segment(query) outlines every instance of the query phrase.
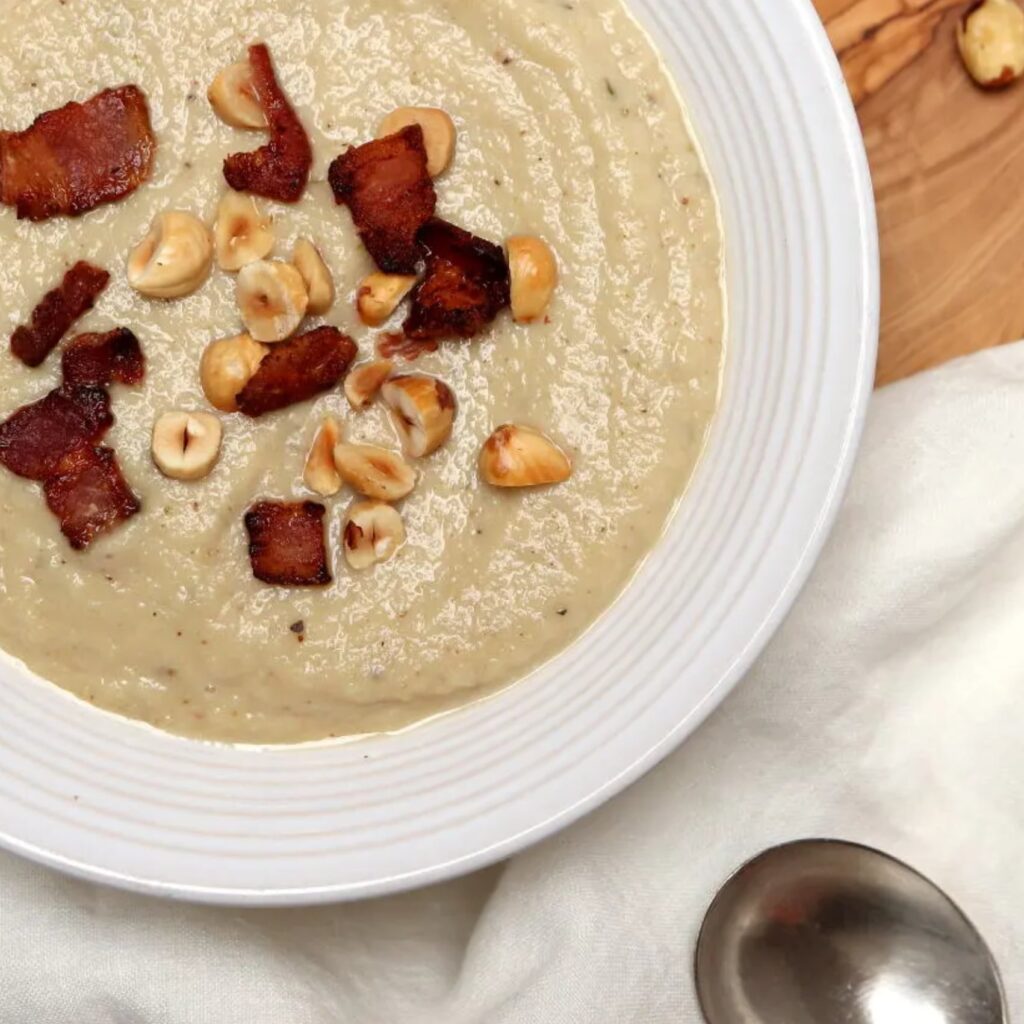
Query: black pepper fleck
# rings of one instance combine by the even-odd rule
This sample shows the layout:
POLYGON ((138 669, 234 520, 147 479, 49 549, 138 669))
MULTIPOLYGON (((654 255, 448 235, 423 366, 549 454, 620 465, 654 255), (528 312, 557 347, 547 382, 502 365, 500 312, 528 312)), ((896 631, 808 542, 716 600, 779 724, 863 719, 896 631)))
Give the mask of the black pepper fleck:
POLYGON ((292 624, 289 628, 292 633, 299 634, 303 634, 305 631, 305 625, 304 620, 298 620, 292 624))

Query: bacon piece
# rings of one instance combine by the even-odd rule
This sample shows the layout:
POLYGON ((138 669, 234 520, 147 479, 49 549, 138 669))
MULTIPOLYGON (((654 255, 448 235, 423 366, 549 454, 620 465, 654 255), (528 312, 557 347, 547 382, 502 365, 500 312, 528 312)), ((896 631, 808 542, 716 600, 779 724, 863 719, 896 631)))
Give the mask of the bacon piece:
POLYGON ((417 360, 421 355, 436 352, 439 346, 438 342, 434 340, 415 340, 407 338, 403 332, 381 334, 377 341, 377 351, 381 358, 390 359, 397 357, 409 362, 417 360))
POLYGON ((354 341, 334 327, 324 326, 287 341, 273 345, 256 372, 237 397, 238 408, 245 414, 254 418, 308 400, 338 384, 358 354, 354 341))
POLYGON ((250 538, 249 553, 254 577, 265 583, 284 586, 325 586, 333 580, 328 564, 323 520, 327 509, 321 504, 312 502, 282 503, 264 501, 256 504, 245 515, 244 522, 250 538))
POLYGON ((78 261, 65 275, 60 285, 46 294, 33 311, 30 326, 18 326, 11 338, 11 349, 14 355, 30 367, 39 366, 70 328, 73 323, 93 307, 98 296, 103 292, 110 280, 110 274, 84 261, 78 261))
POLYGON ((45 481, 44 490, 47 505, 60 521, 62 531, 75 550, 86 549, 96 537, 110 531, 137 513, 142 506, 125 481, 112 449, 83 444, 68 452, 60 461, 54 473, 45 481))
POLYGON ((144 357, 138 340, 134 333, 125 328, 118 328, 105 333, 82 334, 72 339, 65 347, 62 354, 62 371, 65 384, 104 386, 117 382, 127 385, 137 385, 143 380, 145 368, 144 357))
POLYGON ((28 129, 18 133, 0 132, 0 202, 16 207, 19 219, 42 221, 60 215, 76 216, 129 195, 150 176, 156 145, 144 93, 133 84, 101 92, 83 104, 73 103, 40 115, 28 129))
POLYGON ((231 155, 224 162, 224 176, 230 186, 237 191, 248 192, 283 202, 294 203, 301 198, 305 190, 313 160, 312 148, 307 133, 277 79, 268 48, 263 43, 249 47, 249 60, 255 92, 267 119, 271 136, 270 142, 256 151, 231 155))
POLYGON ((65 385, 51 392, 37 402, 21 407, 0 425, 0 462, 15 474, 34 480, 43 480, 52 475, 63 457, 84 443, 93 444, 101 438, 114 422, 106 389, 95 387, 81 387, 65 385))
POLYGON ((426 275, 413 294, 410 313, 404 325, 405 334, 414 341, 436 340, 451 337, 471 339, 488 325, 510 302, 510 274, 507 259, 502 248, 442 220, 434 219, 420 233, 419 238, 428 251, 426 275))
POLYGON ((416 235, 434 214, 437 198, 433 182, 427 170, 427 157, 422 128, 412 124, 396 134, 351 149, 334 160, 329 169, 329 180, 337 203, 347 205, 364 244, 382 271, 393 274, 413 274, 424 253, 416 235))

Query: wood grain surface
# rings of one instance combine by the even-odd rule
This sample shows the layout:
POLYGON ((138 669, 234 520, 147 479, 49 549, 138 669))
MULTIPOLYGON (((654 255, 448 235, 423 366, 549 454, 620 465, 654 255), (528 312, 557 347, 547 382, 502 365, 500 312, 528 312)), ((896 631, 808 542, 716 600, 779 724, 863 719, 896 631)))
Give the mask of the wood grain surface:
POLYGON ((1024 337, 1024 82, 997 94, 977 89, 962 67, 955 44, 954 25, 967 4, 960 0, 814 0, 840 58, 857 106, 874 176, 882 245, 882 325, 878 383, 887 383, 959 355, 1024 337))

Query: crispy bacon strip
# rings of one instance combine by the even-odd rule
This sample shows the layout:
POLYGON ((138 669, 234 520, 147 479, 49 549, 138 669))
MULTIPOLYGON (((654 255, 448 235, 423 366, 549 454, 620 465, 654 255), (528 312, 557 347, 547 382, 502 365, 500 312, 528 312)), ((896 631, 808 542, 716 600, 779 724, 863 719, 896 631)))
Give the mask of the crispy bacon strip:
POLYGON ((265 584, 286 586, 324 586, 333 581, 327 560, 324 526, 325 506, 312 502, 292 503, 258 502, 247 513, 244 522, 250 538, 249 553, 254 576, 265 584))
POLYGON ((354 341, 334 327, 324 326, 287 341, 273 345, 254 375, 237 397, 238 408, 247 416, 256 417, 308 400, 338 384, 358 354, 354 341))
POLYGON ((65 347, 62 354, 62 371, 65 384, 107 386, 115 381, 127 385, 137 385, 144 379, 145 366, 144 357, 138 340, 134 333, 125 328, 118 328, 104 333, 82 334, 72 339, 65 347))
POLYGON ((270 142, 256 151, 231 155, 224 161, 224 175, 229 185, 237 191, 250 192, 270 199, 291 203, 298 202, 305 190, 313 160, 312 148, 307 133, 277 79, 268 48, 263 43, 249 47, 249 58, 255 92, 268 121, 271 137, 270 142))
POLYGON ((75 550, 86 549, 96 537, 110 531, 136 514, 142 506, 125 481, 112 450, 83 444, 69 452, 61 459, 53 475, 45 481, 44 490, 47 505, 60 521, 62 531, 75 550))
POLYGON ((156 145, 145 95, 134 85, 103 91, 83 104, 73 103, 40 115, 28 129, 18 133, 0 132, 0 202, 16 207, 19 219, 42 221, 60 215, 79 215, 129 195, 150 177, 156 145))
POLYGON ((377 339, 377 351, 381 358, 387 359, 400 358, 407 362, 413 362, 423 355, 437 351, 439 344, 436 340, 414 340, 407 338, 403 332, 384 333, 377 339))
POLYGON ((508 263, 502 248, 442 220, 434 219, 420 232, 419 239, 428 251, 426 275, 413 294, 411 311, 404 325, 405 335, 416 341, 435 340, 452 337, 468 339, 478 334, 510 303, 510 276, 508 263))
POLYGON ((364 244, 382 271, 394 274, 413 274, 424 253, 416 235, 434 214, 437 198, 433 182, 427 170, 427 158, 422 129, 419 125, 412 125, 395 134, 351 149, 334 160, 329 169, 329 180, 337 203, 347 205, 364 244))
POLYGON ((55 472, 62 458, 73 450, 85 444, 94 444, 105 434, 114 421, 110 408, 109 397, 104 388, 64 386, 51 392, 37 402, 21 407, 0 425, 0 462, 13 473, 34 480, 44 480, 55 472))
POLYGON ((74 322, 91 309, 109 282, 110 274, 84 261, 78 261, 65 275, 60 285, 46 294, 33 311, 30 326, 18 326, 11 338, 11 349, 14 355, 30 367, 38 367, 70 328, 74 322))

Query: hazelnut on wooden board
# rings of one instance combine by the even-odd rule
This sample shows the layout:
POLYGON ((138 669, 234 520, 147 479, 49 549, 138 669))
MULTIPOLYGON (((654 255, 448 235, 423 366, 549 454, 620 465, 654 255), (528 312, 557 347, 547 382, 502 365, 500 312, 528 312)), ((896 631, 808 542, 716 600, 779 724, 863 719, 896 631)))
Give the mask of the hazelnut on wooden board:
POLYGON ((162 414, 154 424, 151 446, 152 457, 159 470, 167 477, 185 481, 195 481, 208 475, 219 457, 222 435, 222 428, 219 419, 210 413, 200 412, 172 411, 162 414))
POLYGON ((376 446, 347 444, 343 443, 336 446, 334 452, 335 465, 344 482, 360 494, 381 501, 391 502, 400 500, 412 492, 416 483, 416 472, 399 454, 376 446))
POLYGON ((306 286, 308 297, 308 305, 307 310, 310 314, 319 315, 326 313, 334 303, 335 291, 333 279, 320 252, 308 239, 300 238, 295 244, 293 252, 293 264, 299 272, 306 286))
POLYGON ((356 299, 356 308, 362 322, 368 326, 378 327, 388 320, 417 283, 417 277, 409 275, 393 275, 375 272, 367 276, 360 284, 356 299))
POLYGON ((248 333, 212 342, 205 350, 200 363, 200 374, 201 384, 208 401, 216 408, 225 412, 238 412, 237 397, 254 375, 268 352, 266 347, 257 343, 248 333))
POLYGON ((268 120, 255 91, 251 66, 248 61, 241 61, 225 68, 216 75, 208 90, 208 99, 218 117, 230 126, 251 130, 268 129, 268 120))
POLYGON ((413 124, 418 124, 423 132, 424 145, 427 153, 427 171, 432 178, 436 178, 448 168, 454 155, 457 133, 455 124, 446 112, 438 108, 404 107, 396 110, 385 117, 378 128, 377 139, 390 136, 413 124))
POLYGON ((334 450, 341 440, 341 429, 336 417, 326 416, 315 437, 306 460, 303 478, 306 485, 314 492, 324 497, 334 496, 341 488, 342 481, 334 461, 334 450))
POLYGON ((386 380, 391 376, 395 365, 391 359, 380 359, 356 367, 349 372, 344 383, 345 394, 353 409, 359 411, 368 408, 386 380))
POLYGON ((360 571, 390 559, 405 542, 406 534, 401 515, 390 505, 377 501, 355 503, 347 514, 342 533, 345 556, 351 568, 360 571))
POLYGON ((260 260, 244 266, 239 273, 236 288, 236 298, 242 319, 248 331, 257 342, 274 343, 286 340, 298 329, 308 309, 308 294, 301 273, 291 264, 281 261, 260 260))
POLYGON ((957 43, 965 66, 975 81, 984 88, 995 89, 1010 85, 1024 73, 1024 12, 1015 0, 981 0, 971 6, 957 23, 957 43))
POLYGON ((205 281, 211 269, 213 257, 213 243, 208 228, 194 214, 178 211, 160 213, 141 243, 133 250, 128 260, 127 273, 129 283, 134 290, 147 297, 161 299, 172 299, 186 296, 196 291, 205 281))
POLYGON ((443 445, 451 435, 456 409, 455 399, 449 387, 439 379, 423 375, 406 375, 393 378, 382 386, 382 397, 391 410, 391 416, 405 452, 410 457, 421 458, 431 454, 443 445))
POLYGON ((511 307, 513 316, 517 323, 523 324, 535 322, 546 314, 552 300, 559 278, 558 266, 554 253, 544 240, 535 236, 515 236, 507 240, 507 248, 511 285, 511 307))
POLYGON ((545 435, 531 428, 508 423, 498 428, 483 446, 479 461, 480 475, 486 483, 499 488, 521 488, 562 483, 570 478, 572 471, 571 463, 563 451, 545 435))
POLYGON ((265 258, 274 247, 275 240, 271 219, 252 196, 231 190, 224 195, 219 203, 214 231, 217 260, 221 269, 234 273, 248 264, 265 258))

